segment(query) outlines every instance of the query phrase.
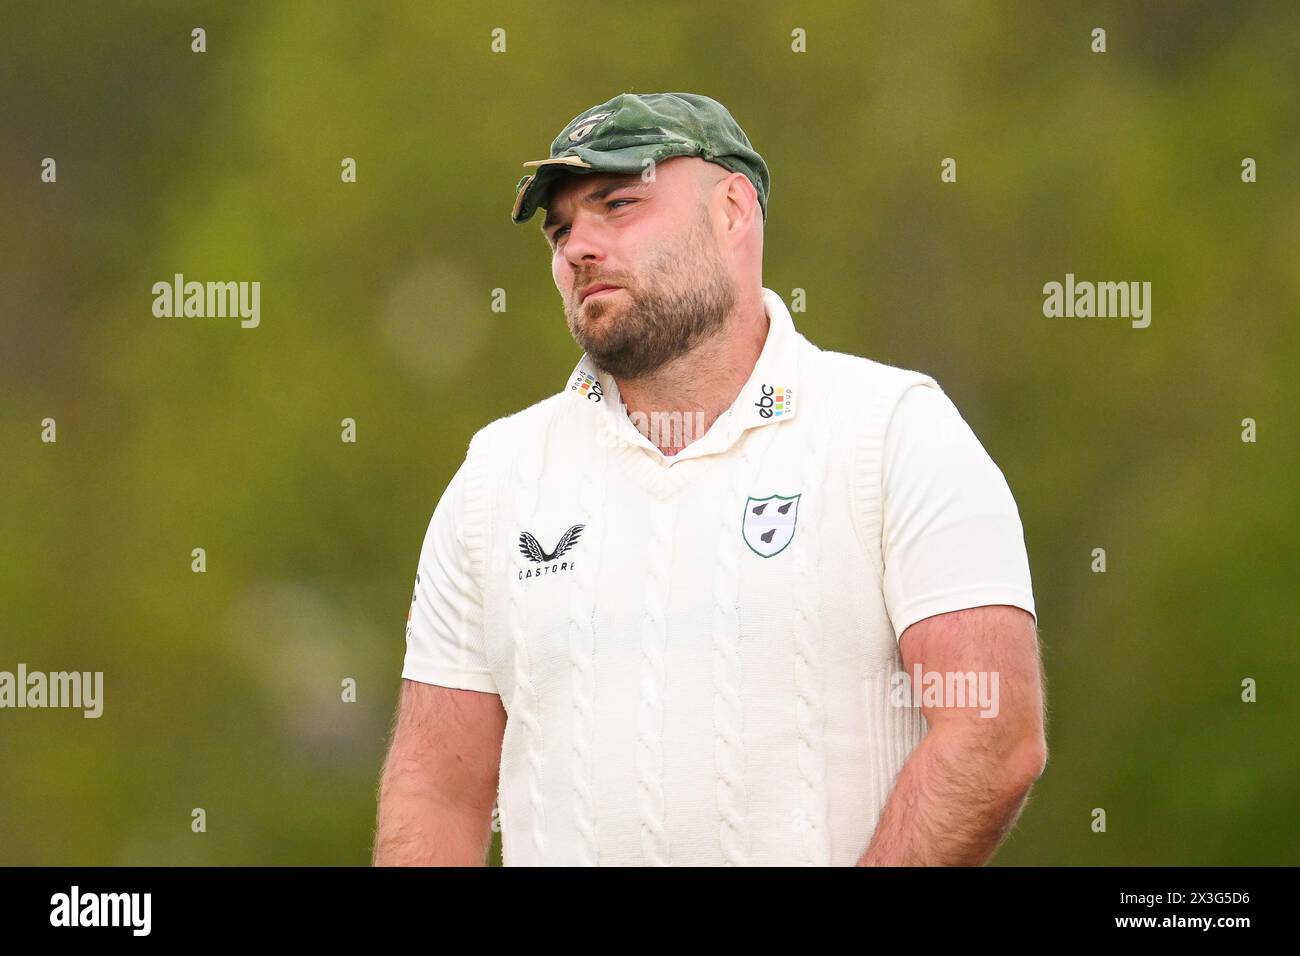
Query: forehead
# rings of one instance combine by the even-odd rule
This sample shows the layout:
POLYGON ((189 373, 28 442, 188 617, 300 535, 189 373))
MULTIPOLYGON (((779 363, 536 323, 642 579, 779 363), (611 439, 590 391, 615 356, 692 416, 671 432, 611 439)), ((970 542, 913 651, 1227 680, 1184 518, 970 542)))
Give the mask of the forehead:
POLYGON ((576 174, 570 173, 565 175, 552 187, 548 199, 545 219, 541 228, 548 228, 567 202, 574 200, 580 201, 597 193, 603 193, 623 186, 640 185, 640 175, 636 173, 606 173, 576 174))
POLYGON ((555 201, 563 197, 580 196, 591 190, 609 185, 628 183, 640 180, 640 173, 621 173, 603 172, 582 174, 569 172, 562 175, 553 187, 550 194, 551 201, 555 201))
POLYGON ((629 187, 648 192, 654 191, 660 196, 684 195, 689 192, 680 185, 689 182, 692 171, 703 167, 704 161, 695 157, 674 157, 657 164, 655 178, 649 182, 643 181, 641 172, 623 173, 602 172, 596 173, 564 173, 551 188, 547 200, 546 213, 540 228, 545 233, 565 216, 571 202, 597 202, 616 189, 629 187))

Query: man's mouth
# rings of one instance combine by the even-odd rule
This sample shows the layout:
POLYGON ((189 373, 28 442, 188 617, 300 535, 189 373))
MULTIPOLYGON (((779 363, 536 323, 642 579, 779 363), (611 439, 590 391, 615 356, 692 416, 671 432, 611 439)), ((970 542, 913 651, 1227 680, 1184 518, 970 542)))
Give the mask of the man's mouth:
POLYGON ((601 283, 593 283, 587 287, 581 292, 579 300, 580 304, 593 297, 597 297, 610 294, 615 291, 619 291, 621 287, 615 286, 611 284, 601 283))

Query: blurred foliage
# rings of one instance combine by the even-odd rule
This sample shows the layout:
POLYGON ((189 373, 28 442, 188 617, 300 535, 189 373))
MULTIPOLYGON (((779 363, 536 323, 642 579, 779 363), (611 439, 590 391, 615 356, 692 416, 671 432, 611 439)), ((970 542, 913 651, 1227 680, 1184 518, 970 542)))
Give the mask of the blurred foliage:
POLYGON ((0 568, 0 668, 104 670, 107 705, 98 721, 71 711, 0 711, 0 864, 356 864, 369 861, 376 782, 396 698, 415 561, 430 513, 477 427, 556 392, 576 360, 537 225, 509 223, 514 183, 569 118, 623 90, 707 92, 731 108, 773 170, 764 282, 787 298, 805 288, 809 309, 794 319, 815 344, 934 374, 1009 478, 1026 528, 1048 675, 1051 760, 999 864, 1234 864, 1298 862, 1296 394, 1300 121, 1300 7, 1290 2, 819 4, 655 4, 612 16, 609 4, 332 3, 0 3, 0 568), (245 331, 232 319, 155 319, 150 286, 179 272, 192 280, 260 280, 262 326, 245 331), (1077 278, 1152 281, 1152 324, 1042 317, 1042 284, 1077 278), (958 158, 958 183, 940 184, 939 161, 958 158), (58 159, 57 185, 39 183, 44 156, 58 159), (358 184, 340 183, 342 157, 357 158, 358 184), (58 420, 58 444, 38 442, 44 417, 58 420), (1259 183, 1240 182, 1242 157, 1258 160, 1259 183), (192 547, 207 548, 208 573, 190 573, 192 547), (1242 678, 1258 680, 1259 703, 1240 703, 1242 678), (1089 572, 1092 548, 1107 548, 1108 573, 1089 572), (1090 833, 1091 808, 1107 809, 1108 833, 1090 833), (190 833, 191 808, 206 808, 208 833, 190 833), (1089 51, 1092 27, 1107 29, 1108 53, 1089 51), (339 442, 342 418, 358 421, 357 444, 339 442), (1244 417, 1258 420, 1258 444, 1239 441, 1244 417), (489 311, 493 288, 508 290, 508 313, 489 311), (192 27, 207 29, 207 53, 190 52, 192 27), (807 30, 808 53, 789 52, 794 27, 807 30), (357 703, 340 702, 341 679, 358 681, 357 703), (489 51, 495 27, 506 28, 507 53, 489 51))

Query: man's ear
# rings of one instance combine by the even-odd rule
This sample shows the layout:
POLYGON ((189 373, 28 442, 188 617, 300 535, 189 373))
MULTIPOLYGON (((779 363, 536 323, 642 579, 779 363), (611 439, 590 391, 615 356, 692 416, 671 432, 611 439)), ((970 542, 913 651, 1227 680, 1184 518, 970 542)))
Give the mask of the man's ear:
POLYGON ((757 192, 749 178, 740 172, 729 173, 724 170, 723 175, 718 178, 718 184, 726 178, 724 211, 728 218, 727 224, 728 232, 739 231, 739 222, 753 217, 762 220, 761 208, 758 202, 757 192))

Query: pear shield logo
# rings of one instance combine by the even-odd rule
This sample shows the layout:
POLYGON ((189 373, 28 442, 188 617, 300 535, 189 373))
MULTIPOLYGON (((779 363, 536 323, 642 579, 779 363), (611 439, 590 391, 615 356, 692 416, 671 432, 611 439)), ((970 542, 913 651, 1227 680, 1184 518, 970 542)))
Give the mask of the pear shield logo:
POLYGON ((764 558, 770 558, 784 550, 792 540, 795 531, 800 493, 792 496, 772 495, 763 498, 747 497, 742 528, 743 538, 752 551, 764 558))

